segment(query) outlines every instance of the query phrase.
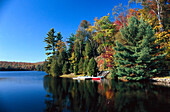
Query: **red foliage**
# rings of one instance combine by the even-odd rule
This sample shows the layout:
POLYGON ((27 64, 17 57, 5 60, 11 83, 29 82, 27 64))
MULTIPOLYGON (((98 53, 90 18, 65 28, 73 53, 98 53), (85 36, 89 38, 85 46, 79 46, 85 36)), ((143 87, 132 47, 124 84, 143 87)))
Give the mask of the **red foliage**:
POLYGON ((112 47, 108 48, 110 47, 106 47, 106 52, 102 54, 104 55, 102 55, 104 59, 105 59, 107 64, 105 65, 108 67, 113 67, 113 48, 112 47))

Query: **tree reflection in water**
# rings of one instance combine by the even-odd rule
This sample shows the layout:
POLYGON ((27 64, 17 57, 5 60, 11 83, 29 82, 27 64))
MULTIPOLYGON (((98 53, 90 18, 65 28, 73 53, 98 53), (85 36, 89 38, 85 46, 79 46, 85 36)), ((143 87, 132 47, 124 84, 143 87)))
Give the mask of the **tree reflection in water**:
POLYGON ((53 78, 45 75, 44 80, 44 87, 47 92, 46 98, 45 101, 46 105, 46 109, 45 111, 49 112, 58 111, 56 112, 65 111, 76 111, 103 112, 137 112, 135 111, 142 112, 152 112, 150 111, 159 112, 164 112, 169 111, 170 101, 170 88, 158 86, 154 86, 154 85, 147 83, 131 82, 116 82, 112 80, 103 80, 100 82, 94 82, 90 80, 86 81, 80 81, 69 79, 63 79, 53 78))

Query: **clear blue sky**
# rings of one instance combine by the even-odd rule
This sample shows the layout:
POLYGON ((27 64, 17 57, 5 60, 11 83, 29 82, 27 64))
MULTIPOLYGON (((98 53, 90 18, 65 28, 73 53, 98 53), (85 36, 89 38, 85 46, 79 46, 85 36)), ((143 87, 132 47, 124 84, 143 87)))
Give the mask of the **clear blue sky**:
POLYGON ((47 32, 52 28, 54 28, 56 32, 61 32, 65 40, 71 33, 75 33, 81 21, 82 20, 86 20, 92 23, 95 17, 99 18, 108 14, 112 12, 112 8, 116 5, 122 4, 127 5, 129 0, 0 0, 0 61, 5 61, 28 62, 35 62, 44 61, 46 57, 44 47, 47 45, 43 41, 46 36, 47 32))

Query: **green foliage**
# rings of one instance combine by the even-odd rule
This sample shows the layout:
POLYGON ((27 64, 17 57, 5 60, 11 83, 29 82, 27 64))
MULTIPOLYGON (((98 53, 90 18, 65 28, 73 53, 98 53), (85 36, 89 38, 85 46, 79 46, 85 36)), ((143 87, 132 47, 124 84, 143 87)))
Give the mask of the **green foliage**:
POLYGON ((86 57, 91 58, 93 55, 93 51, 91 46, 91 42, 90 44, 89 40, 86 41, 85 52, 85 56, 88 56, 86 57))
POLYGON ((78 64, 76 64, 74 70, 74 74, 77 75, 78 75, 78 64))
POLYGON ((54 34, 55 32, 53 27, 51 30, 50 28, 50 30, 47 35, 47 36, 44 40, 45 43, 46 41, 47 45, 45 48, 46 51, 49 51, 45 54, 48 56, 50 55, 51 56, 52 54, 52 57, 55 53, 55 49, 57 40, 55 35, 54 34))
POLYGON ((62 72, 63 66, 65 62, 67 59, 67 55, 65 51, 64 51, 60 53, 59 54, 57 57, 56 56, 59 68, 59 73, 62 74, 62 72))
POLYGON ((99 43, 101 43, 99 46, 98 52, 101 53, 104 51, 105 52, 107 46, 113 45, 114 41, 114 39, 113 38, 116 32, 116 25, 111 22, 110 17, 109 15, 105 16, 104 16, 99 19, 96 18, 95 21, 93 28, 95 31, 96 32, 94 36, 93 35, 93 39, 97 41, 99 43))
POLYGON ((70 66, 70 73, 73 73, 74 71, 74 67, 72 63, 70 66))
POLYGON ((83 73, 83 58, 81 58, 79 62, 79 67, 78 65, 79 70, 78 73, 81 74, 83 73))
POLYGON ((72 35, 69 37, 67 42, 69 47, 68 50, 68 58, 70 58, 73 51, 74 51, 73 47, 74 49, 74 42, 76 38, 74 34, 70 34, 72 35))
POLYGON ((116 48, 115 46, 116 53, 115 58, 117 59, 116 62, 118 63, 117 68, 118 72, 118 76, 127 76, 125 77, 129 80, 140 80, 145 79, 152 76, 154 74, 152 73, 158 72, 158 64, 163 57, 164 55, 159 54, 157 53, 161 50, 156 48, 158 45, 154 43, 155 40, 154 33, 151 26, 148 23, 141 19, 141 20, 136 19, 138 18, 133 17, 129 20, 128 25, 129 26, 124 26, 121 30, 121 32, 123 39, 127 41, 126 46, 120 43, 116 42, 116 48))
POLYGON ((61 76, 60 72, 60 68, 58 64, 56 59, 54 57, 51 64, 50 73, 53 77, 58 77, 60 74, 61 76))
POLYGON ((43 65, 43 68, 46 73, 49 74, 50 72, 49 61, 46 61, 46 59, 43 65))
POLYGON ((87 74, 87 69, 89 61, 89 58, 85 58, 85 61, 83 65, 83 73, 86 74, 87 74))
POLYGON ((62 69, 62 73, 64 74, 68 74, 69 73, 68 68, 69 70, 68 66, 68 62, 65 62, 65 63, 62 69))
POLYGON ((79 41, 76 40, 75 43, 74 47, 74 51, 76 59, 75 62, 78 63, 80 59, 80 48, 79 41))
POLYGON ((97 76, 97 64, 94 58, 92 57, 89 62, 88 64, 88 68, 87 72, 89 76, 93 76, 91 75, 96 76, 97 76))

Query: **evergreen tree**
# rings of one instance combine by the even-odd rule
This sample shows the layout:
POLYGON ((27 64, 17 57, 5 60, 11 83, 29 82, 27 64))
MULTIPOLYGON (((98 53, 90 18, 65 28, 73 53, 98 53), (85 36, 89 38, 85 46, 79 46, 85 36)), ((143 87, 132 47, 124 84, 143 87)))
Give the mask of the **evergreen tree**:
POLYGON ((73 67, 74 68, 73 64, 72 63, 70 66, 70 73, 73 73, 74 71, 73 67))
POLYGON ((45 48, 46 51, 50 51, 46 53, 47 56, 51 56, 52 53, 52 57, 55 53, 56 48, 55 50, 57 40, 55 35, 54 34, 55 32, 53 27, 51 30, 50 28, 50 30, 47 35, 47 36, 44 40, 45 43, 46 41, 47 45, 45 48))
POLYGON ((76 64, 74 70, 74 74, 77 75, 78 75, 78 64, 76 64))
POLYGON ((43 69, 48 75, 50 72, 49 61, 46 61, 46 59, 43 65, 43 69))
POLYGON ((86 56, 85 61, 83 65, 83 73, 86 74, 87 74, 87 69, 89 61, 89 57, 88 59, 86 56))
POLYGON ((80 50, 79 41, 77 39, 74 46, 74 51, 76 59, 75 60, 76 63, 78 63, 80 59, 80 50))
POLYGON ((62 73, 62 69, 66 60, 66 55, 65 57, 66 53, 64 51, 58 54, 60 55, 57 56, 57 60, 59 68, 59 70, 58 70, 61 75, 62 73))
POLYGON ((58 65, 57 61, 54 57, 51 64, 50 73, 53 77, 57 77, 62 74, 60 74, 60 69, 58 65))
POLYGON ((159 51, 163 49, 157 49, 158 44, 155 44, 154 41, 155 41, 154 32, 149 24, 142 20, 143 19, 139 20, 137 18, 133 17, 129 20, 128 25, 129 26, 124 26, 121 30, 121 34, 123 38, 127 42, 126 45, 122 45, 121 43, 116 42, 116 48, 115 46, 116 53, 115 57, 117 58, 116 62, 118 63, 117 68, 118 72, 118 76, 127 76, 125 77, 129 80, 141 80, 150 77, 156 72, 158 73, 158 68, 156 68, 160 59, 162 59, 164 55, 158 54, 159 51))
POLYGON ((89 57, 90 59, 93 55, 93 51, 91 46, 91 42, 90 44, 89 40, 86 41, 85 51, 85 55, 89 57))
POLYGON ((93 76, 91 75, 96 76, 97 76, 97 64, 94 58, 92 57, 89 62, 88 64, 88 68, 87 72, 89 76, 93 76))
POLYGON ((67 42, 69 47, 68 48, 68 58, 70 58, 73 51, 74 51, 73 47, 74 49, 74 44, 75 38, 76 38, 74 34, 72 33, 70 37, 68 38, 69 40, 67 42))
POLYGON ((65 63, 62 69, 62 73, 64 74, 68 74, 69 70, 68 72, 68 62, 65 62, 65 63))
POLYGON ((78 73, 82 74, 83 72, 83 58, 81 58, 79 64, 78 69, 79 67, 79 69, 78 73))

